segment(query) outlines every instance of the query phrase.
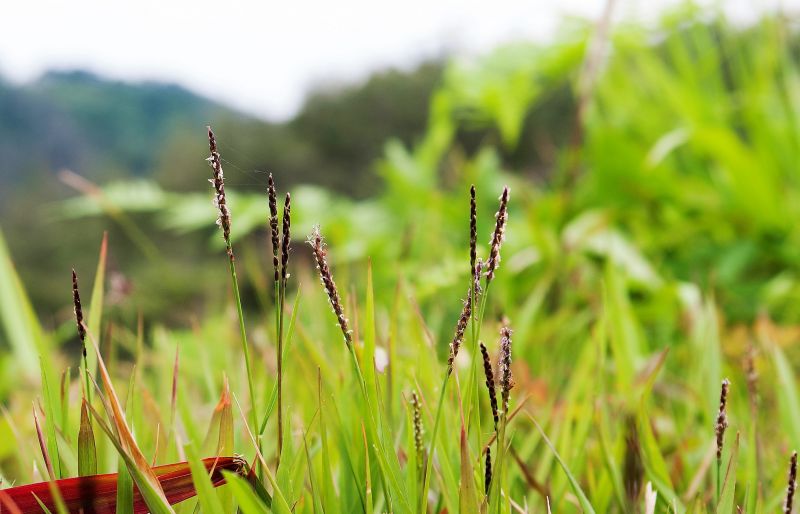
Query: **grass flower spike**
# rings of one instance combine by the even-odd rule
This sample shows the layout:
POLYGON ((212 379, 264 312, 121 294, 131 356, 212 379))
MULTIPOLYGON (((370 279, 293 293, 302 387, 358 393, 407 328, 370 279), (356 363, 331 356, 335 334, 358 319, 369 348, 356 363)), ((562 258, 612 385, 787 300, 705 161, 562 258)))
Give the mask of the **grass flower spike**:
POLYGON ((472 291, 469 290, 466 298, 463 303, 463 308, 457 323, 455 333, 452 341, 450 344, 450 351, 447 364, 447 374, 452 374, 454 362, 464 338, 464 334, 472 314, 472 291))
POLYGON ((344 337, 346 345, 350 348, 352 345, 352 335, 348 326, 348 321, 345 316, 338 291, 326 259, 326 253, 325 244, 318 225, 316 226, 308 239, 308 243, 311 247, 319 274, 330 303, 344 337))
POLYGON ((796 491, 797 467, 797 453, 795 450, 792 454, 790 461, 790 468, 788 476, 788 480, 786 496, 783 508, 783 514, 791 514, 793 506, 793 498, 796 491))
POLYGON ((500 250, 505 234, 505 229, 508 216, 507 211, 507 207, 509 199, 509 188, 505 186, 501 195, 499 208, 496 214, 496 222, 490 243, 490 255, 486 265, 486 278, 488 283, 493 280, 495 272, 499 266, 500 260, 500 250))
POLYGON ((484 372, 486 381, 485 383, 488 391, 495 430, 497 430, 499 421, 498 406, 496 393, 495 380, 493 374, 492 366, 489 354, 487 349, 483 342, 479 343, 483 361, 484 372))
POLYGON ((269 221, 273 258, 274 280, 277 285, 280 277, 279 266, 279 239, 278 224, 277 195, 274 180, 270 172, 268 179, 268 203, 270 214, 268 221, 269 221))
POLYGON ((209 146, 211 155, 208 159, 213 171, 213 176, 209 181, 212 185, 215 191, 213 204, 219 210, 217 225, 221 227, 227 250, 229 257, 233 258, 230 235, 231 225, 231 218, 230 211, 227 205, 226 196, 224 186, 224 177, 220 155, 217 149, 216 139, 211 127, 207 127, 208 131, 209 146))
POLYGON ((506 416, 508 412, 510 392, 513 387, 513 379, 511 370, 512 350, 512 342, 511 337, 512 331, 507 327, 503 327, 501 330, 500 355, 499 364, 500 362, 500 383, 502 403, 502 415, 506 416))

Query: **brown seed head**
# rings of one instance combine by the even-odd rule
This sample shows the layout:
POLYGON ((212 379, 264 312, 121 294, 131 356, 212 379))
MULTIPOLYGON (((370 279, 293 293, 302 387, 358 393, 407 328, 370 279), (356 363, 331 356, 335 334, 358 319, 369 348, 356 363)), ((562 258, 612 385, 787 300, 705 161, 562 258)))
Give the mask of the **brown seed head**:
POLYGON ((492 477, 491 451, 490 446, 489 445, 486 447, 485 466, 485 479, 484 483, 485 487, 485 495, 488 496, 490 489, 492 477))
POLYGON ((286 193, 284 204, 282 230, 281 255, 281 285, 285 288, 289 274, 288 273, 288 267, 290 244, 291 207, 291 198, 289 193, 286 193))
POLYGON ((463 302, 463 308, 457 323, 455 333, 452 341, 450 344, 450 352, 447 364, 447 374, 450 375, 453 370, 454 361, 460 349, 460 347, 463 341, 465 331, 472 314, 472 294, 471 290, 468 290, 466 299, 463 302))
POLYGON ((233 257, 230 238, 231 220, 230 211, 226 202, 226 196, 224 186, 224 176, 221 161, 221 157, 218 151, 214 134, 210 126, 207 127, 209 140, 210 156, 208 159, 213 171, 213 176, 209 181, 212 185, 214 189, 214 206, 219 210, 217 225, 221 227, 226 245, 229 257, 233 257))
POLYGON ((74 268, 72 271, 72 290, 74 310, 78 333, 80 339, 82 344, 82 349, 83 355, 85 358, 87 354, 86 343, 85 345, 86 332, 84 324, 84 317, 83 315, 77 276, 74 268))
POLYGON ((475 299, 479 298, 482 292, 480 284, 481 273, 483 268, 484 264, 480 258, 476 262, 473 271, 473 287, 474 295, 475 299))
POLYGON ((420 472, 423 468, 424 462, 424 447, 422 438, 424 432, 421 415, 421 408, 418 396, 416 392, 412 392, 411 398, 411 402, 413 414, 413 419, 414 441, 417 458, 417 467, 420 472))
POLYGON ((495 430, 497 430, 499 421, 498 406, 496 394, 496 386, 489 354, 487 349, 483 342, 479 343, 482 356, 486 382, 485 383, 489 394, 490 404, 492 412, 495 430))
POLYGON ((790 461, 790 466, 788 478, 787 490, 786 497, 783 508, 783 514, 791 514, 793 505, 793 499, 796 489, 797 467, 797 452, 793 451, 790 461))
POLYGON ((499 266, 500 260, 500 248, 504 239, 505 229, 508 217, 507 212, 507 207, 509 199, 509 190, 506 185, 500 198, 500 203, 498 211, 496 214, 496 222, 494 231, 490 243, 490 255, 487 263, 486 270, 487 283, 491 282, 494 277, 495 272, 499 266))
POLYGON ((328 298, 343 334, 346 345, 350 348, 352 344, 352 336, 348 326, 348 322, 344 314, 337 288, 333 279, 330 269, 326 260, 326 250, 319 226, 316 226, 307 241, 312 249, 321 281, 327 294, 328 298))
POLYGON ((273 176, 270 172, 268 179, 268 201, 270 214, 269 221, 273 256, 274 278, 276 285, 280 279, 279 262, 279 242, 278 223, 277 200, 277 195, 273 176))
POLYGON ((470 188, 470 269, 472 274, 475 270, 477 254, 477 217, 476 194, 475 186, 473 184, 470 188))
POLYGON ((730 383, 727 378, 722 381, 721 388, 719 409, 715 429, 716 438, 717 456, 718 461, 722 458, 722 454, 724 439, 724 435, 725 431, 728 426, 726 406, 730 383))
POLYGON ((512 354, 512 342, 511 337, 512 331, 506 326, 501 329, 500 354, 500 380, 502 404, 502 412, 505 417, 508 411, 510 391, 513 387, 513 380, 511 368, 512 354))

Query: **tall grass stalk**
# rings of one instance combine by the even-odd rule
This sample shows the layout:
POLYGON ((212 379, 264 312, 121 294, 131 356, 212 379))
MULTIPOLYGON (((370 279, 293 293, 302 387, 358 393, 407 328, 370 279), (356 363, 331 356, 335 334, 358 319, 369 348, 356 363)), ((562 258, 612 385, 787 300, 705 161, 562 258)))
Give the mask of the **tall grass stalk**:
POLYGON ((210 181, 215 189, 214 205, 219 211, 217 223, 222 230, 228 257, 230 275, 239 324, 241 344, 245 361, 247 380, 251 406, 251 420, 254 431, 258 426, 256 398, 253 377, 242 304, 230 234, 231 219, 224 188, 224 178, 220 155, 217 149, 216 139, 210 126, 207 127, 210 153, 208 160, 213 170, 213 177, 210 181))

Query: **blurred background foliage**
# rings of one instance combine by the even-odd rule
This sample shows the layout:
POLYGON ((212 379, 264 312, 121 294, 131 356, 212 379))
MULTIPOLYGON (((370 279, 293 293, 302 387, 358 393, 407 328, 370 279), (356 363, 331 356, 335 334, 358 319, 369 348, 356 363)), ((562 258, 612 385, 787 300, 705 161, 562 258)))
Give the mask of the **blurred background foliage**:
MULTIPOLYGON (((688 5, 667 14, 653 27, 567 20, 557 40, 547 45, 514 44, 476 58, 425 63, 412 70, 378 72, 362 84, 320 87, 291 121, 272 124, 234 111, 169 84, 120 84, 81 72, 51 73, 26 86, 0 85, 1 221, 11 252, 40 316, 53 326, 68 319, 68 278, 70 266, 89 272, 102 230, 110 231, 111 286, 119 299, 119 315, 131 319, 138 311, 153 321, 185 321, 226 278, 208 267, 220 249, 206 180, 204 123, 213 124, 221 142, 234 217, 234 233, 249 265, 246 276, 255 287, 266 280, 266 173, 295 194, 297 255, 303 255, 302 233, 320 222, 341 257, 353 262, 373 259, 379 283, 390 293, 398 278, 412 282, 423 298, 464 278, 462 249, 466 240, 463 215, 468 184, 477 184, 485 214, 504 182, 513 186, 507 281, 509 292, 524 302, 540 278, 580 280, 588 268, 574 265, 575 258, 600 263, 610 257, 625 270, 640 305, 669 302, 697 287, 714 295, 726 319, 749 323, 760 313, 794 324, 800 291, 800 232, 797 228, 799 114, 798 36, 787 18, 771 13, 746 28, 730 24, 720 12, 688 5)), ((548 301, 557 303, 578 292, 549 288, 548 301)))

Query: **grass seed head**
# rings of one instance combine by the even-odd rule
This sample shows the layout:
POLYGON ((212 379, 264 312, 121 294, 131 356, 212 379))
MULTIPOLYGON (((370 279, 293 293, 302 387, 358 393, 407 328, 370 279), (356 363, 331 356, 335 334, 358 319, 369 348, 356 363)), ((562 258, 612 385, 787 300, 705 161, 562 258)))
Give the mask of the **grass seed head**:
POLYGON ((477 217, 476 194, 475 186, 473 184, 470 188, 470 268, 472 273, 475 269, 477 256, 477 217))
POLYGON ((289 193, 286 193, 284 204, 282 230, 281 255, 281 285, 285 288, 287 281, 289 275, 287 271, 288 267, 290 244, 291 207, 291 198, 289 193))
POLYGON ((481 273, 483 268, 484 264, 481 259, 477 259, 473 269, 473 295, 476 299, 481 296, 482 290, 480 284, 481 273))
POLYGON ((512 354, 512 342, 511 338, 512 332, 507 326, 501 329, 500 354, 500 380, 502 403, 502 411, 505 416, 508 411, 510 391, 513 387, 513 380, 511 368, 512 354))
POLYGON ((315 226, 312 233, 308 238, 308 243, 312 248, 317 268, 322 283, 340 328, 344 336, 345 342, 349 348, 352 344, 352 335, 348 326, 348 321, 344 314, 338 290, 332 276, 331 271, 327 262, 325 244, 321 234, 319 226, 315 226))
POLYGON ((485 462, 485 475, 484 479, 485 495, 489 495, 491 485, 492 475, 491 452, 491 447, 487 445, 486 449, 485 462))
POLYGON ((472 292, 470 288, 467 293, 467 297, 463 302, 463 308, 457 323, 455 333, 452 341, 450 344, 450 351, 447 364, 447 374, 452 374, 454 362, 463 341, 465 331, 472 314, 472 292))
POLYGON ((213 132, 210 126, 207 126, 208 134, 210 154, 208 160, 213 171, 212 179, 209 180, 214 189, 214 206, 219 210, 217 225, 221 227, 226 245, 229 257, 233 258, 230 236, 231 222, 231 218, 230 211, 227 205, 226 196, 224 186, 224 176, 221 161, 221 156, 217 149, 217 143, 213 132))
POLYGON ((717 417, 715 429, 716 439, 716 453, 718 461, 722 458, 722 454, 724 439, 724 435, 725 431, 728 426, 727 415, 727 399, 730 383, 727 378, 722 381, 721 388, 719 409, 717 417))
POLYGON ((491 409, 493 417, 495 431, 497 430, 499 422, 498 406, 496 392, 495 381, 490 357, 487 349, 483 342, 479 343, 482 356, 484 371, 486 382, 485 382, 489 395, 491 409))
POLYGON ((75 318, 76 320, 78 334, 82 345, 83 356, 86 357, 87 353, 85 341, 86 335, 86 330, 84 324, 84 317, 82 309, 77 276, 74 268, 72 271, 72 292, 75 318))
POLYGON ((486 273, 487 283, 491 282, 494 277, 495 272, 499 266, 500 260, 500 251, 501 245, 504 239, 506 225, 508 216, 507 211, 507 207, 509 199, 509 190, 506 185, 503 190, 500 200, 499 210, 496 214, 496 222, 490 243, 490 255, 486 267, 486 273))
POLYGON ((797 453, 795 450, 792 454, 790 461, 790 467, 788 476, 788 480, 786 497, 783 508, 783 514, 791 514, 793 505, 793 499, 796 489, 797 467, 797 453))
POLYGON ((276 285, 280 279, 279 262, 279 242, 278 223, 277 200, 277 195, 273 176, 270 172, 268 179, 268 201, 270 214, 269 221, 273 256, 274 278, 276 285))
POLYGON ((411 394, 411 403, 413 414, 413 425, 415 450, 417 457, 417 467, 420 472, 423 469, 424 459, 424 447, 422 439, 424 432, 421 415, 421 407, 418 395, 417 395, 416 391, 411 394))

